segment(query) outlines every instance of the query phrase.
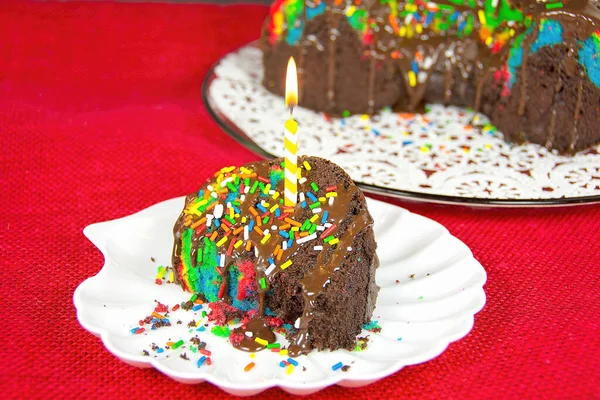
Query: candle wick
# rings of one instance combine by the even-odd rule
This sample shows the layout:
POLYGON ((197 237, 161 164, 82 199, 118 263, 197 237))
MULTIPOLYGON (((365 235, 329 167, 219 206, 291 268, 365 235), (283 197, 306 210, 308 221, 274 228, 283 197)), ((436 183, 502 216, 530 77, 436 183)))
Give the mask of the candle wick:
POLYGON ((290 104, 289 109, 290 118, 292 118, 293 110, 294 108, 292 104, 291 106, 290 104))

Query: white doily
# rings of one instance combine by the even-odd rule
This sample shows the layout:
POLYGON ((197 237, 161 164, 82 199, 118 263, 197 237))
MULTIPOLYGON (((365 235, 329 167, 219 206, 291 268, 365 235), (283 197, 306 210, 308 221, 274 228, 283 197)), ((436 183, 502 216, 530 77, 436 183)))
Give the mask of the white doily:
MULTIPOLYGON (((426 114, 399 114, 388 110, 371 117, 357 115, 346 118, 329 118, 323 114, 299 107, 294 110, 294 117, 299 123, 299 153, 320 156, 329 159, 343 167, 355 181, 394 190, 427 194, 491 200, 528 200, 535 201, 600 195, 600 147, 572 156, 561 156, 541 146, 533 144, 516 145, 507 143, 483 115, 476 115, 474 121, 472 112, 461 108, 432 105, 426 114)), ((264 89, 261 84, 263 72, 261 51, 254 45, 250 45, 228 55, 215 67, 215 76, 208 89, 210 104, 231 121, 262 149, 276 156, 283 156, 283 123, 287 116, 283 100, 264 89)))

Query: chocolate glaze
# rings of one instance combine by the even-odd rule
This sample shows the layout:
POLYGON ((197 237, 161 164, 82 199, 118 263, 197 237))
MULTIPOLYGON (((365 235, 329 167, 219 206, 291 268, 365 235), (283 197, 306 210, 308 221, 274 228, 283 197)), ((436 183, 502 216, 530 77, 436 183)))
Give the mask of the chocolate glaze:
POLYGON ((276 342, 276 337, 272 330, 268 325, 264 318, 255 318, 247 323, 233 330, 234 333, 243 335, 243 339, 238 343, 233 345, 237 349, 249 352, 254 352, 261 351, 267 347, 255 341, 255 339, 258 338, 265 340, 270 344, 276 342))
MULTIPOLYGON (((364 196, 354 184, 345 188, 341 183, 336 190, 338 194, 332 207, 326 202, 319 207, 330 214, 327 221, 341 228, 347 219, 351 221, 339 238, 339 244, 332 246, 325 245, 312 269, 307 272, 302 281, 302 294, 304 301, 304 309, 297 334, 291 338, 290 355, 295 356, 311 350, 308 341, 308 326, 312 318, 316 299, 326 288, 334 272, 341 266, 347 254, 347 249, 359 233, 373 225, 373 219, 366 209, 353 216, 349 210, 351 202, 359 195, 364 203, 364 196)), ((261 236, 253 230, 248 236, 254 245, 251 251, 246 251, 244 246, 231 249, 231 254, 226 256, 224 264, 228 269, 235 260, 248 259, 253 262, 256 275, 255 281, 258 292, 259 307, 257 317, 247 324, 245 330, 266 340, 271 340, 266 335, 263 321, 265 297, 271 283, 275 277, 284 271, 277 267, 267 276, 268 260, 281 240, 274 233, 272 238, 264 244, 260 243, 261 236), (259 282, 262 277, 266 278, 267 285, 266 289, 261 289, 259 282)), ((188 228, 185 224, 187 206, 197 198, 194 193, 186 197, 184 209, 174 226, 173 230, 175 241, 173 249, 172 262, 173 267, 177 272, 180 261, 182 245, 181 237, 183 230, 188 228)), ((270 162, 258 162, 244 165, 259 176, 268 177, 272 166, 281 163, 282 159, 276 159, 270 162)), ((254 194, 246 193, 244 201, 240 205, 240 216, 253 217, 249 207, 254 207, 259 201, 260 191, 256 190, 254 194)), ((315 242, 311 241, 299 245, 295 240, 292 246, 284 254, 281 263, 293 258, 300 246, 314 246, 315 242)), ((195 255, 204 235, 193 235, 191 253, 195 255)), ((242 345, 237 347, 242 350, 256 351, 260 345, 243 341, 242 345)), ((303 184, 298 184, 298 192, 312 191, 308 180, 303 184)), ((291 217, 303 214, 304 210, 298 202, 291 217)), ((226 269, 222 274, 226 292, 227 294, 228 275, 226 269)), ((301 155, 298 159, 298 165, 311 158, 301 155)), ((227 233, 219 227, 217 241, 227 233)), ((283 180, 274 189, 283 192, 283 180)), ((375 268, 380 264, 375 256, 371 263, 375 268)), ((228 303, 232 300, 225 297, 221 300, 228 303)), ((227 246, 223 246, 221 253, 224 254, 227 246)), ((236 242, 239 237, 228 239, 236 242)), ((232 231, 240 225, 233 225, 232 231)), ((176 272, 177 282, 181 281, 176 272)))

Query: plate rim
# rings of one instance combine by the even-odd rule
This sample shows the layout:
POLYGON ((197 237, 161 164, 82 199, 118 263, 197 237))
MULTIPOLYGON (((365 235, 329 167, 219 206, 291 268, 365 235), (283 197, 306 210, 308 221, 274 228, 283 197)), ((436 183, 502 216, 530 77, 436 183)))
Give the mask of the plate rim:
POLYGON ((156 208, 165 207, 172 202, 183 202, 184 195, 157 203, 134 213, 118 218, 88 225, 83 229, 83 233, 102 254, 104 258, 103 267, 95 274, 87 278, 77 286, 73 294, 73 301, 78 322, 84 329, 100 339, 105 349, 125 363, 142 368, 154 368, 170 378, 182 383, 193 384, 208 382, 229 393, 243 396, 256 394, 270 388, 278 387, 289 393, 296 394, 310 394, 333 385, 338 385, 346 387, 359 387, 364 386, 398 372, 407 366, 428 362, 442 354, 450 344, 463 338, 473 330, 475 320, 474 315, 483 309, 487 301, 487 297, 483 287, 487 281, 487 273, 481 264, 474 256, 470 248, 463 242, 450 233, 441 223, 393 204, 371 198, 367 200, 389 207, 396 207, 407 213, 412 214, 430 221, 444 230, 446 234, 455 238, 470 251, 467 256, 474 260, 480 267, 483 272, 482 284, 473 287, 479 292, 477 297, 481 302, 464 317, 465 324, 462 329, 437 341, 426 354, 424 361, 412 362, 392 362, 390 366, 381 371, 365 374, 358 377, 332 376, 327 377, 313 384, 276 378, 269 379, 262 382, 235 382, 223 380, 211 373, 200 371, 192 373, 174 370, 159 363, 157 359, 125 353, 112 345, 111 337, 116 335, 100 327, 87 323, 83 317, 85 306, 82 293, 86 285, 90 285, 93 280, 112 262, 108 254, 105 240, 108 233, 125 220, 142 215, 156 208))
MULTIPOLYGON (((600 195, 555 198, 551 199, 491 199, 445 195, 396 189, 355 181, 356 185, 368 193, 415 202, 484 208, 546 208, 579 206, 600 204, 600 195)), ((260 49, 259 38, 226 53, 213 63, 207 71, 201 83, 201 98, 206 109, 211 117, 226 134, 251 152, 265 159, 273 159, 277 157, 261 147, 251 139, 232 121, 220 113, 209 95, 209 89, 212 82, 217 76, 216 69, 223 60, 231 54, 236 53, 245 48, 252 47, 260 49)))

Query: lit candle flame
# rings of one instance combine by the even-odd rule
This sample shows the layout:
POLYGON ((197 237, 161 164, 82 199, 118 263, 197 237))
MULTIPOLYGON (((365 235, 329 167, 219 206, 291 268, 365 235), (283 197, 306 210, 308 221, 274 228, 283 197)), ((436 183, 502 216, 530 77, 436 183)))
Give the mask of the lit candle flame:
POLYGON ((298 94, 297 71, 296 64, 294 58, 290 57, 287 67, 286 77, 285 96, 285 101, 286 107, 290 109, 290 112, 298 103, 298 94))

